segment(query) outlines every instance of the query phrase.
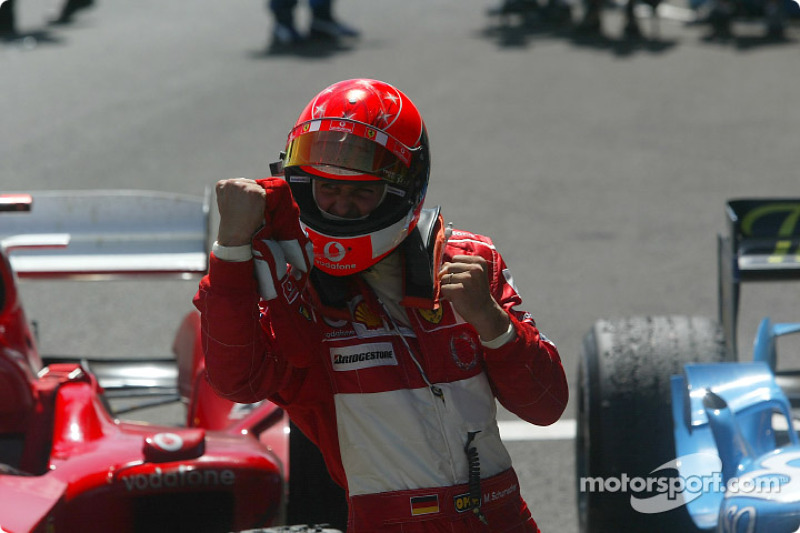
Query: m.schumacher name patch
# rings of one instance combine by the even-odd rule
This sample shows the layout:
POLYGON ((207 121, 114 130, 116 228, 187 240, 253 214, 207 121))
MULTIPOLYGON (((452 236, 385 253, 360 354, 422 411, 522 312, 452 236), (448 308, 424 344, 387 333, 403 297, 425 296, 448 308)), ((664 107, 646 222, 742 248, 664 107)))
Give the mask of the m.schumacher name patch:
POLYGON ((388 342, 383 342, 379 343, 374 343, 360 344, 356 346, 348 346, 332 348, 330 349, 332 365, 334 371, 349 371, 381 366, 395 366, 398 364, 392 344, 388 342))

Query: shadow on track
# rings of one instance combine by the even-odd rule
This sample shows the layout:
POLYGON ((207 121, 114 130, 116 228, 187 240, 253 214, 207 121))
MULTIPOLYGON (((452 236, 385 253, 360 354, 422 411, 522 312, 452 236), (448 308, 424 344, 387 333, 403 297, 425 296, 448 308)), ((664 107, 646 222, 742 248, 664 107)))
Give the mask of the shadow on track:
POLYGON ((340 39, 307 39, 302 42, 294 44, 290 46, 269 46, 264 49, 251 51, 249 54, 249 58, 260 60, 280 58, 319 59, 325 59, 336 55, 350 53, 357 49, 357 42, 352 40, 340 39))
POLYGON ((6 48, 14 50, 27 51, 33 50, 42 45, 63 45, 66 41, 57 34, 51 31, 42 29, 44 30, 35 30, 20 32, 16 32, 12 35, 5 35, 0 38, 0 47, 6 48))
POLYGON ((494 41, 502 48, 529 48, 537 41, 558 39, 568 42, 577 47, 590 48, 608 52, 617 56, 625 57, 639 53, 662 54, 677 46, 678 40, 661 38, 657 23, 652 24, 648 35, 612 37, 605 33, 597 32, 583 32, 570 21, 562 18, 553 22, 536 10, 523 13, 497 15, 490 13, 489 23, 480 33, 481 37, 494 41))
POLYGON ((730 47, 732 51, 746 52, 767 47, 779 47, 789 45, 796 45, 798 41, 796 30, 798 22, 795 18, 786 23, 786 29, 780 37, 764 33, 762 19, 747 17, 740 17, 733 22, 730 34, 726 35, 719 35, 709 28, 699 39, 706 44, 723 47, 730 47))

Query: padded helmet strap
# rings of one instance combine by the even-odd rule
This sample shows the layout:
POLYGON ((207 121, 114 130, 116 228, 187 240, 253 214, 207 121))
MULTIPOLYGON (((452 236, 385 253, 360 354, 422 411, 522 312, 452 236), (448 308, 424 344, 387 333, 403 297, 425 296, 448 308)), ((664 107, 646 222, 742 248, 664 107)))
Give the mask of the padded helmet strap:
POLYGON ((401 305, 426 309, 438 309, 440 288, 438 273, 441 267, 445 241, 445 228, 440 206, 422 210, 417 226, 402 243, 400 249, 403 257, 404 273, 404 296, 401 305))

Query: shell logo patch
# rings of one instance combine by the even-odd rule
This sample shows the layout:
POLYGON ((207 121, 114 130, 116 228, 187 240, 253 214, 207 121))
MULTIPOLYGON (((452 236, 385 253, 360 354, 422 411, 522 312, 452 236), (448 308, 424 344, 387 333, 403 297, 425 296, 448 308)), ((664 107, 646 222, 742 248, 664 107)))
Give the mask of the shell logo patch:
POLYGON ((371 310, 365 302, 361 302, 357 307, 354 314, 354 318, 368 327, 373 328, 381 327, 383 324, 381 318, 371 310))

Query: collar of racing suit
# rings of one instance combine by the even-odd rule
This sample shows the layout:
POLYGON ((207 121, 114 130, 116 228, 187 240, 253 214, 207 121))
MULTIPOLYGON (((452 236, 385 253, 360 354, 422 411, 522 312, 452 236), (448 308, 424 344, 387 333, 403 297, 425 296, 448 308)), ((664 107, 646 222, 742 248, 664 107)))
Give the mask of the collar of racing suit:
POLYGON ((416 227, 400 245, 384 259, 366 271, 350 276, 333 276, 312 268, 310 280, 323 312, 342 319, 342 310, 346 310, 356 284, 355 278, 359 276, 375 291, 394 319, 408 326, 408 318, 403 307, 411 307, 436 310, 439 306, 439 295, 440 287, 438 277, 447 238, 440 207, 423 209, 416 227))

